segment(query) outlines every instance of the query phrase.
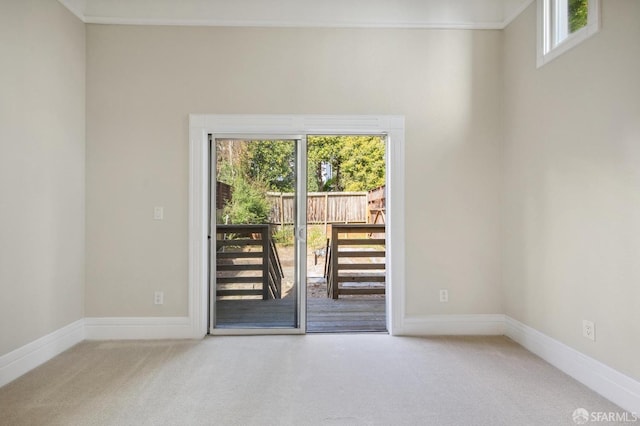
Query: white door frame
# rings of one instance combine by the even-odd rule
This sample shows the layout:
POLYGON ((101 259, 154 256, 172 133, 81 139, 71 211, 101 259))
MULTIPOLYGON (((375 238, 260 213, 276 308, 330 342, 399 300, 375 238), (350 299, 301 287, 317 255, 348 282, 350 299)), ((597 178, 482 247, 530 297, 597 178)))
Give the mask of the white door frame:
MULTIPOLYGON (((398 334, 404 315, 405 300, 404 211, 404 116, 288 115, 236 115, 190 114, 189 119, 189 148, 190 152, 189 181, 189 319, 193 337, 200 338, 207 334, 208 324, 207 240, 208 220, 208 151, 209 135, 233 134, 254 135, 284 134, 297 135, 321 135, 325 134, 354 135, 386 135, 387 232, 386 279, 387 284, 386 299, 387 328, 390 334, 398 334)), ((262 334, 280 334, 294 330, 302 334, 306 331, 302 329, 261 329, 262 334)), ((233 334, 239 334, 237 330, 232 330, 233 334)))

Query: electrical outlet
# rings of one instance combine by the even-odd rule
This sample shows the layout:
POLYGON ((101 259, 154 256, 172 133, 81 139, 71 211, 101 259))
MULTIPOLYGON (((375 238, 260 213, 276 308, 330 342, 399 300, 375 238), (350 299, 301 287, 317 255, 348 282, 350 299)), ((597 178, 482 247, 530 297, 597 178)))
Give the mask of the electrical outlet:
POLYGON ((439 293, 440 301, 441 302, 448 302, 449 297, 448 294, 448 290, 444 289, 441 289, 439 293))
POLYGON ((595 341, 595 326, 594 322, 586 320, 583 320, 583 336, 588 339, 595 341))
POLYGON ((156 291, 154 294, 154 304, 157 305, 162 305, 164 302, 164 295, 162 291, 156 291))

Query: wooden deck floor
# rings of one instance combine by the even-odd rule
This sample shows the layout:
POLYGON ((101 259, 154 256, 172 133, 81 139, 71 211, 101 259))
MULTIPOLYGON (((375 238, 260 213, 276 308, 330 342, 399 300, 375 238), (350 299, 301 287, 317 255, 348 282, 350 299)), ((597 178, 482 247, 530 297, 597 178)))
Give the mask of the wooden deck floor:
POLYGON ((307 302, 307 332, 386 332, 385 303, 385 298, 360 296, 356 297, 335 299, 325 298, 310 298, 307 302))
MULTIPOLYGON (((386 332, 385 305, 385 298, 363 296, 358 297, 343 298, 335 300, 327 298, 308 298, 307 303, 307 332, 386 332)), ((297 315, 293 297, 276 300, 225 300, 216 302, 216 327, 223 328, 291 328, 296 326, 295 321, 297 315)))
POLYGON ((293 298, 289 298, 265 300, 222 300, 216 301, 216 327, 221 328, 292 328, 296 327, 296 309, 293 298))

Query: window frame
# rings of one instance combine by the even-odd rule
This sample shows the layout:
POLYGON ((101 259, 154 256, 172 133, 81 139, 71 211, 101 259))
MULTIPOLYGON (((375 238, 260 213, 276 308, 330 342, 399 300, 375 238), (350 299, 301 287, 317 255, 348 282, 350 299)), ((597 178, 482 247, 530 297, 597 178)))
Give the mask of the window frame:
POLYGON ((537 66, 538 68, 550 62, 561 55, 595 34, 600 30, 600 0, 588 0, 588 16, 586 25, 573 33, 568 33, 569 30, 563 20, 558 19, 560 15, 559 11, 562 10, 565 14, 568 13, 567 7, 561 7, 569 0, 538 0, 538 17, 537 28, 538 32, 537 53, 537 66), (557 41, 558 34, 568 34, 561 40, 557 41))

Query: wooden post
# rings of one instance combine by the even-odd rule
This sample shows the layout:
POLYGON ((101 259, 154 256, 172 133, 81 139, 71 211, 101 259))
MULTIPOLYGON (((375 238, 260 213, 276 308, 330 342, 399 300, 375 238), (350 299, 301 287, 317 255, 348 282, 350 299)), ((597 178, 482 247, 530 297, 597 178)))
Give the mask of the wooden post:
POLYGON ((327 191, 325 194, 324 214, 324 226, 325 238, 329 237, 328 236, 328 197, 329 193, 327 191))
POLYGON ((331 254, 332 252, 332 269, 330 272, 333 285, 333 290, 332 299, 339 299, 339 283, 338 276, 339 270, 338 265, 339 261, 338 242, 338 228, 334 227, 332 229, 331 254))
POLYGON ((269 276, 270 242, 270 238, 269 225, 264 225, 262 229, 261 235, 262 243, 262 250, 263 254, 262 259, 263 263, 262 268, 262 286, 263 284, 262 292, 263 300, 269 299, 269 276))
POLYGON ((280 196, 280 201, 279 205, 280 211, 280 222, 281 230, 284 226, 284 209, 283 194, 281 191, 280 196))

